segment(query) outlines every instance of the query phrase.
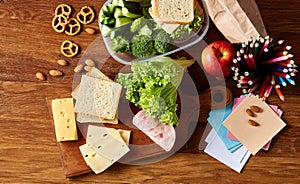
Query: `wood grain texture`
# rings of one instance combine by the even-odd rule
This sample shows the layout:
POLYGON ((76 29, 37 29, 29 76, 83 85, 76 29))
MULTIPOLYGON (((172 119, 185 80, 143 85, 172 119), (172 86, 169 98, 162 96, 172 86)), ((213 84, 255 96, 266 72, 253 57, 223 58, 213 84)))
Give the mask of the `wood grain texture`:
MULTIPOLYGON (((178 153, 160 162, 147 165, 136 166, 132 165, 115 164, 102 174, 96 176, 92 173, 66 180, 63 170, 58 149, 56 142, 47 100, 62 97, 69 96, 71 92, 74 72, 73 71, 87 47, 100 36, 97 21, 85 27, 92 27, 98 30, 96 35, 90 35, 82 31, 77 37, 70 37, 64 34, 58 34, 50 27, 55 8, 58 4, 65 3, 69 4, 74 8, 74 13, 79 11, 82 6, 87 5, 91 6, 98 12, 104 2, 103 0, 92 0, 74 1, 66 0, 56 1, 4 0, 0 5, 0 138, 0 183, 296 183, 300 183, 300 126, 299 122, 300 106, 300 77, 296 79, 297 86, 288 86, 284 91, 286 102, 282 104, 273 91, 267 102, 278 105, 284 112, 283 118, 287 125, 273 140, 270 150, 266 152, 262 151, 250 159, 242 173, 239 174, 204 153, 178 153), (66 39, 70 39, 80 45, 81 53, 76 57, 71 59, 65 58, 60 54, 60 43, 66 39), (61 69, 64 73, 63 77, 55 78, 47 75, 47 81, 39 81, 34 77, 37 70, 46 73, 51 69, 61 69), (71 65, 65 67, 59 66, 55 62, 59 59, 67 59, 71 65)), ((300 61, 300 2, 296 0, 257 0, 268 33, 277 39, 284 38, 292 47, 296 62, 300 61)), ((220 39, 225 39, 212 23, 205 39, 207 43, 220 39)), ((121 66, 112 60, 111 64, 103 66, 102 70, 106 71, 109 76, 114 74, 109 71, 121 66)), ((236 97, 241 92, 234 87, 234 82, 229 79, 226 83, 236 97)), ((204 109, 198 122, 206 123, 207 114, 204 109)), ((204 85, 199 77, 196 85, 204 85)), ((107 54, 105 50, 100 50, 103 54, 107 54)))

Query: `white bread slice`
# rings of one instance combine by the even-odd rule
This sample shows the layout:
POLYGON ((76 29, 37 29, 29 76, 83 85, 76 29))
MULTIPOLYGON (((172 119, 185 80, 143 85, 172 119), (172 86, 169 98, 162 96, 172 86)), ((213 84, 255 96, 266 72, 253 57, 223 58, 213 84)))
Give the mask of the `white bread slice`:
POLYGON ((120 84, 111 81, 107 81, 102 79, 93 78, 86 75, 82 75, 80 86, 78 92, 77 100, 75 104, 75 112, 80 114, 84 114, 101 117, 100 121, 105 119, 105 120, 109 119, 110 120, 115 119, 121 93, 122 87, 120 84))
MULTIPOLYGON (((118 124, 118 119, 117 115, 112 119, 108 119, 102 118, 97 115, 84 113, 85 112, 81 113, 77 112, 76 118, 78 122, 83 123, 90 123, 88 122, 95 123, 103 123, 118 124)), ((98 69, 94 67, 90 70, 90 71, 86 73, 86 76, 92 77, 96 79, 107 80, 105 81, 113 82, 111 79, 104 74, 98 69)), ((80 88, 80 84, 78 84, 78 86, 73 90, 72 95, 74 99, 80 99, 79 94, 80 94, 79 90, 80 88)), ((93 98, 93 93, 89 93, 92 95, 91 97, 93 98)), ((96 109, 95 111, 90 111, 92 112, 96 113, 96 109)), ((85 97, 81 97, 82 99, 87 98, 85 97)), ((78 103, 76 109, 78 110, 78 103)), ((85 82, 87 80, 86 78, 85 82)), ((94 108, 92 107, 90 107, 90 108, 94 108)), ((83 103, 79 104, 80 105, 83 103)), ((93 105, 92 103, 91 105, 93 105)), ((76 107, 76 104, 75 105, 76 107)), ((94 107, 95 108, 95 105, 94 107)))
POLYGON ((88 114, 89 115, 97 116, 97 112, 95 106, 95 104, 93 96, 94 90, 96 86, 97 80, 96 78, 90 77, 86 75, 82 75, 81 80, 78 91, 76 95, 76 100, 75 107, 74 109, 76 113, 88 114))
POLYGON ((105 80, 113 82, 111 79, 104 74, 98 69, 96 67, 92 67, 92 69, 88 72, 85 74, 88 76, 96 78, 105 80))
POLYGON ((114 119, 116 115, 119 103, 120 95, 121 95, 122 87, 119 83, 112 82, 104 80, 97 79, 97 80, 94 92, 94 101, 97 114, 100 118, 107 119, 114 119))
POLYGON ((153 15, 155 19, 161 22, 169 23, 190 24, 194 19, 194 14, 195 0, 153 0, 152 3, 152 9, 153 15))
POLYGON ((79 83, 72 92, 71 94, 74 99, 76 100, 78 97, 78 93, 80 85, 80 83, 79 83))
POLYGON ((96 116, 90 115, 79 113, 77 113, 76 116, 76 120, 81 123, 100 123, 100 118, 96 116))
POLYGON ((118 116, 116 115, 114 119, 110 120, 111 119, 103 119, 97 116, 90 115, 86 114, 78 113, 76 115, 76 120, 81 123, 103 123, 114 124, 118 124, 118 116))
MULTIPOLYGON (((85 74, 88 76, 100 79, 107 80, 113 82, 111 79, 104 74, 98 69, 96 67, 92 67, 92 69, 88 72, 85 74)), ((71 94, 74 99, 76 100, 78 96, 78 93, 80 85, 79 83, 72 92, 72 94, 71 94)))
POLYGON ((157 18, 153 15, 152 11, 152 7, 151 9, 150 7, 148 11, 150 15, 157 24, 169 34, 170 34, 177 29, 180 25, 180 24, 171 23, 167 23, 161 22, 155 19, 157 18))

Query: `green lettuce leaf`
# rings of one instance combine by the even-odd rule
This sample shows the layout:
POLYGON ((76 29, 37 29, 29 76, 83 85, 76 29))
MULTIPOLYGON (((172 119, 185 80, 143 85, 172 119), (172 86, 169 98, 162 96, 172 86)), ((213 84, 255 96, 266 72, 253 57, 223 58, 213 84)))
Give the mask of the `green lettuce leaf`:
MULTIPOLYGON (((131 66, 133 73, 124 74, 120 73, 117 80, 126 90, 126 98, 136 106, 145 110, 147 114, 156 119, 159 119, 161 123, 166 123, 176 125, 178 124, 178 118, 176 113, 177 109, 177 89, 181 82, 184 73, 185 67, 178 64, 176 60, 169 57, 158 57, 160 58, 147 62, 133 62, 131 66)), ((192 59, 191 62, 195 62, 192 59)))

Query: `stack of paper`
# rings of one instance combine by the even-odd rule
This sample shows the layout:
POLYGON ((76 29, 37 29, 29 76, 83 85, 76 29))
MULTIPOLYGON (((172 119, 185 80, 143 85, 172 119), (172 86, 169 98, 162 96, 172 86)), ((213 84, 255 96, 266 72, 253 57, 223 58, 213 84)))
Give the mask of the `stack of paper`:
MULTIPOLYGON (((241 171, 251 155, 251 151, 248 151, 247 147, 242 144, 224 125, 223 122, 228 119, 228 118, 232 113, 240 104, 247 96, 240 96, 239 98, 235 98, 233 102, 225 108, 211 111, 209 115, 208 121, 213 128, 205 140, 208 143, 204 151, 213 157, 234 170, 238 172, 242 172, 241 171)), ((270 104, 270 108, 280 117, 284 112, 276 106, 270 104)), ((271 141, 269 141, 261 148, 268 151, 271 141)), ((241 121, 236 123, 242 123, 241 121)), ((239 115, 243 116, 242 114, 239 115)))

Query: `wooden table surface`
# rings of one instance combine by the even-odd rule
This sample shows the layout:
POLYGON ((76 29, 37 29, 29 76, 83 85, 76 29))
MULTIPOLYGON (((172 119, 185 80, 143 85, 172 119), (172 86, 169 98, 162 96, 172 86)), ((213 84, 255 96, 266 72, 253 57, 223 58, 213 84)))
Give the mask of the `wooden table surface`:
MULTIPOLYGON (((274 92, 268 100, 268 102, 279 106, 284 112, 283 118, 287 125, 273 140, 270 150, 266 152, 261 151, 255 156, 251 157, 241 174, 237 173, 205 153, 178 153, 158 163, 137 166, 120 164, 112 167, 100 175, 96 175, 92 173, 69 179, 65 178, 56 141, 52 124, 52 120, 46 100, 71 94, 74 71, 73 70, 82 55, 90 44, 100 35, 96 21, 86 27, 92 27, 98 30, 97 34, 92 35, 82 32, 77 36, 71 38, 64 34, 58 34, 52 29, 51 24, 55 8, 58 4, 65 3, 70 4, 75 12, 79 11, 82 6, 87 5, 92 7, 98 12, 104 1, 100 0, 91 0, 73 1, 69 0, 59 1, 1 0, 0 5, 0 183, 107 183, 111 182, 122 183, 300 183, 300 125, 299 121, 300 107, 300 77, 295 80, 299 85, 295 87, 289 85, 284 91, 286 102, 282 103, 274 92), (66 67, 57 66, 56 60, 65 58, 60 54, 60 43, 66 39, 71 39, 79 44, 81 48, 81 53, 73 59, 66 59, 71 63, 66 67), (35 78, 35 72, 40 71, 46 73, 51 69, 57 68, 64 72, 64 76, 58 78, 47 76, 47 81, 40 81, 35 78)), ((300 60, 300 0, 257 0, 258 5, 268 33, 278 40, 282 38, 292 45, 296 63, 300 60)), ((207 43, 220 39, 224 39, 212 23, 205 39, 207 43)), ((228 86, 236 97, 241 92, 235 89, 232 80, 228 79, 228 86)), ((204 115, 199 122, 207 122, 204 115)))

